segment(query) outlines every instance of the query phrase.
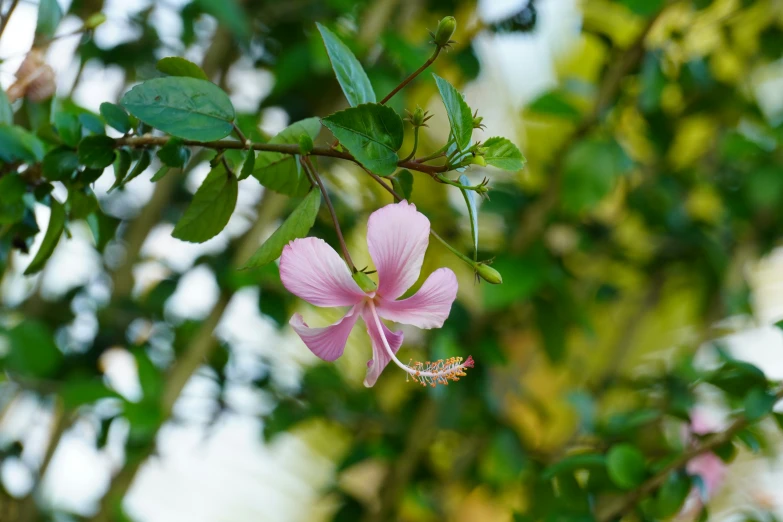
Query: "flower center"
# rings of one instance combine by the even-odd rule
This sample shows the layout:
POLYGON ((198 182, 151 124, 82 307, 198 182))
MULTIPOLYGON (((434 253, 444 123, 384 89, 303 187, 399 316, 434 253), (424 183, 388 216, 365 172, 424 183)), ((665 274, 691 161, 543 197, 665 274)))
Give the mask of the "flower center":
POLYGON ((434 387, 438 384, 448 385, 448 381, 457 381, 462 377, 466 375, 465 370, 474 366, 474 361, 470 355, 463 363, 463 357, 453 357, 432 362, 414 362, 410 365, 406 365, 399 360, 391 349, 383 331, 382 325, 376 310, 375 304, 372 299, 368 299, 367 303, 387 354, 395 364, 406 372, 409 378, 423 386, 429 386, 434 387))

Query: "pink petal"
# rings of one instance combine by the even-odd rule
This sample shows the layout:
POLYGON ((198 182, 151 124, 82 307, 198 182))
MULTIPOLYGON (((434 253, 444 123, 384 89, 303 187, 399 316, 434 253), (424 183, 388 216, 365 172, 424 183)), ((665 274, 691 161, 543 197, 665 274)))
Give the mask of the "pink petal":
POLYGON ((280 262, 280 277, 285 288, 298 297, 316 306, 329 307, 357 305, 366 296, 353 279, 347 266, 335 251, 321 239, 309 237, 295 240, 284 247, 280 262))
POLYGON ((345 316, 335 323, 329 326, 317 328, 308 327, 299 313, 293 315, 289 323, 314 355, 326 361, 334 361, 342 355, 349 335, 359 316, 356 305, 348 311, 345 316))
POLYGON ((415 283, 418 278, 427 246, 430 229, 430 222, 424 215, 417 211, 415 205, 403 201, 396 204, 390 204, 372 213, 368 222, 368 241, 369 251, 377 270, 379 279, 378 294, 388 299, 396 299, 415 283))
POLYGON ((368 333, 371 339, 373 357, 367 364, 367 371, 364 383, 365 387, 372 387, 376 382, 379 376, 391 359, 388 354, 381 338, 381 334, 385 336, 391 350, 396 354, 403 342, 403 332, 392 332, 381 321, 382 333, 378 330, 371 312, 365 308, 362 312, 362 316, 366 324, 368 333))
POLYGON ((705 453, 695 457, 688 462, 686 466, 687 472, 691 475, 696 475, 700 476, 704 486, 705 493, 708 498, 715 494, 723 482, 726 474, 726 465, 719 457, 712 453, 705 453))
POLYGON ((412 296, 406 299, 397 301, 385 299, 380 299, 377 308, 378 314, 386 319, 427 329, 441 327, 449 315, 452 304, 456 297, 458 286, 455 274, 449 268, 440 268, 430 275, 419 290, 412 296))

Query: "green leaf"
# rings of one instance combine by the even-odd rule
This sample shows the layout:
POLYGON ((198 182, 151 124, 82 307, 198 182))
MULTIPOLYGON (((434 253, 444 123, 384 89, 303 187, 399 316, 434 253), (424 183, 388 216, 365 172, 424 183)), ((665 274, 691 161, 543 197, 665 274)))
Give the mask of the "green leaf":
POLYGON ((208 81, 209 79, 204 71, 196 64, 180 57, 167 57, 158 61, 156 65, 157 70, 169 76, 182 77, 189 77, 208 81))
POLYGON ((0 125, 13 125, 13 111, 12 107, 4 90, 0 88, 0 125))
POLYGON ((42 162, 42 172, 45 178, 50 181, 60 181, 71 177, 77 170, 80 163, 77 154, 69 148, 65 147, 61 147, 52 150, 45 156, 42 162))
POLYGON ((44 147, 42 142, 33 134, 21 127, 8 125, 0 125, 0 160, 7 162, 12 162, 19 161, 33 163, 41 161, 44 155, 44 147))
POLYGON ((777 401, 776 398, 761 387, 755 387, 748 392, 744 400, 744 413, 749 422, 754 422, 768 415, 777 401))
POLYGON ((88 186, 81 190, 71 187, 68 192, 67 209, 67 214, 71 220, 85 219, 90 214, 98 209, 98 202, 92 190, 88 186))
POLYGON ((35 33, 36 41, 43 41, 50 40, 55 33, 56 29, 62 18, 62 11, 57 0, 39 0, 37 23, 35 33))
MULTIPOLYGON (((129 169, 132 162, 132 158, 130 153, 127 149, 123 148, 118 151, 116 159, 114 163, 114 167, 115 181, 108 191, 110 192, 124 184, 129 169)), ((146 150, 141 153, 145 153, 150 154, 146 150)))
POLYGON ((620 2, 626 6, 637 15, 644 16, 651 16, 660 10, 663 5, 665 0, 620 0, 620 2))
POLYGON ((171 168, 167 165, 163 165, 151 178, 150 181, 152 182, 156 182, 160 180, 167 175, 171 168))
POLYGON ((172 236, 184 241, 199 243, 206 241, 219 233, 227 224, 236 204, 238 188, 237 178, 232 174, 226 171, 222 164, 212 169, 203 183, 196 193, 190 205, 172 232, 172 236))
POLYGON ((3 361, 6 369, 27 377, 42 378, 53 376, 62 361, 62 354, 56 345, 50 329, 46 324, 31 320, 24 320, 6 333, 9 343, 8 352, 3 361))
MULTIPOLYGON (((471 232, 473 241, 474 253, 474 260, 477 260, 478 244, 478 219, 477 196, 476 192, 472 190, 460 189, 465 200, 468 210, 471 227, 471 232)), ((464 174, 459 177, 460 184, 468 186, 471 185, 470 181, 464 174)))
POLYGON ((392 179, 393 188, 396 192, 405 199, 409 201, 412 195, 413 183, 414 182, 412 173, 406 169, 401 169, 392 179))
POLYGON ((558 91, 551 91, 542 95, 533 101, 528 107, 530 111, 542 114, 552 115, 562 117, 571 120, 579 120, 581 117, 581 112, 576 108, 558 91))
POLYGON ((492 137, 482 144, 486 150, 484 157, 485 161, 490 165, 504 170, 513 172, 521 170, 525 164, 525 159, 517 147, 510 140, 500 137, 492 137))
POLYGON ((252 175, 255 167, 255 153, 253 150, 249 150, 246 158, 243 164, 239 178, 239 180, 243 180, 247 178, 252 175))
POLYGON ((26 184, 17 173, 12 172, 0 177, 0 225, 5 224, 10 224, 22 220, 26 206, 23 197, 26 191, 26 184))
POLYGON ((459 150, 463 151, 469 147, 473 131, 473 116, 470 108, 465 101, 461 93, 446 80, 433 73, 439 91, 445 107, 451 128, 451 133, 455 140, 459 150))
POLYGON ((138 161, 131 171, 129 175, 124 179, 122 181, 121 185, 125 185, 137 177, 145 171, 150 166, 152 157, 151 153, 148 149, 144 149, 141 154, 138 161))
POLYGON ((182 139, 176 138, 171 138, 157 151, 157 157, 166 165, 173 168, 183 168, 189 159, 191 152, 189 147, 183 145, 182 139))
POLYGON ((588 469, 603 468, 606 464, 606 456, 599 454, 579 454, 568 456, 556 463, 544 469, 541 476, 544 480, 549 480, 562 473, 571 473, 580 469, 588 469))
POLYGON ((96 135, 83 138, 79 144, 78 149, 78 158, 80 162, 88 168, 101 169, 106 168, 114 162, 115 157, 114 140, 104 135, 96 135))
POLYGON ((762 443, 759 439, 757 435, 748 429, 744 429, 737 434, 737 438, 753 453, 758 453, 762 447, 762 443))
POLYGON ((115 392, 107 388, 101 379, 97 378, 79 378, 75 379, 71 378, 63 383, 59 390, 59 394, 63 401, 64 407, 68 410, 72 410, 84 405, 92 404, 102 399, 109 398, 119 398, 120 396, 115 392))
POLYGON ((105 121, 97 115, 96 115, 91 112, 85 111, 78 114, 78 121, 83 128, 96 135, 105 135, 105 121))
POLYGON ((96 247, 99 252, 103 252, 106 246, 114 237, 117 228, 122 220, 108 216, 98 210, 88 215, 86 220, 95 240, 96 247))
POLYGON ((237 0, 196 0, 196 3, 201 7, 204 12, 213 16, 217 19, 219 23, 230 29, 232 34, 240 40, 244 42, 250 40, 251 32, 249 22, 250 18, 246 14, 237 0))
POLYGON ((564 161, 563 186, 561 201, 564 210, 571 214, 576 214, 593 209, 606 196, 613 190, 619 177, 630 168, 631 163, 621 147, 614 141, 593 139, 580 141, 568 152, 564 161))
POLYGON ((66 215, 64 206, 52 197, 51 202, 51 211, 49 223, 41 245, 38 251, 32 261, 24 272, 24 275, 30 275, 39 272, 43 267, 53 252, 59 241, 64 228, 66 215))
MULTIPOLYGON (((260 152, 255 160, 255 169, 253 174, 264 187, 289 196, 297 197, 305 195, 310 187, 310 183, 299 162, 299 156, 274 152, 260 152)), ((298 144, 300 135, 307 133, 314 141, 321 129, 321 121, 317 118, 309 118, 295 123, 286 128, 268 142, 270 144, 298 144)))
POLYGON ((163 377, 161 372, 155 365, 143 349, 135 349, 133 353, 136 363, 138 376, 144 399, 158 400, 163 392, 163 377))
POLYGON ((706 381, 723 390, 729 394, 739 398, 745 398, 749 390, 755 387, 764 388, 767 384, 767 379, 764 373, 760 369, 749 363, 743 361, 731 360, 727 360, 724 364, 707 377, 706 381))
POLYGON ((733 460, 737 453, 737 448, 733 441, 729 441, 713 449, 713 453, 717 456, 724 462, 729 463, 733 460))
POLYGON ((332 32, 321 24, 317 23, 319 29, 337 79, 350 105, 354 107, 361 104, 376 102, 376 97, 368 77, 358 60, 348 47, 332 32))
POLYGON ((321 192, 314 188, 297 207, 279 228, 266 240, 245 265, 242 269, 259 268, 275 260, 280 256, 285 245, 294 239, 305 237, 314 224, 321 203, 321 192))
POLYGON ((354 157, 361 164, 369 170, 381 176, 391 175, 396 169, 399 159, 397 152, 403 144, 403 123, 401 119, 393 109, 379 104, 364 104, 335 113, 323 119, 322 122, 354 157))
POLYGON ((153 79, 136 86, 123 96, 120 104, 140 120, 158 129, 183 139, 206 142, 223 138, 232 132, 235 110, 226 93, 211 82, 187 77, 167 77, 153 79))
POLYGON ((625 443, 614 445, 607 454, 607 468, 609 476, 614 483, 621 488, 626 489, 631 489, 640 485, 644 480, 646 475, 645 460, 644 456, 635 446, 625 443))
POLYGON ((686 476, 677 472, 671 472, 667 477, 656 496, 655 503, 655 508, 657 516, 662 519, 667 519, 679 512, 687 497, 691 489, 691 480, 686 476))
POLYGON ((63 142, 67 145, 73 148, 77 148, 82 136, 82 123, 77 115, 65 112, 57 112, 54 117, 55 127, 63 142))
POLYGON ((121 106, 107 102, 103 102, 100 106, 100 113, 106 121, 108 125, 123 134, 129 132, 132 127, 132 123, 130 118, 126 111, 121 106))

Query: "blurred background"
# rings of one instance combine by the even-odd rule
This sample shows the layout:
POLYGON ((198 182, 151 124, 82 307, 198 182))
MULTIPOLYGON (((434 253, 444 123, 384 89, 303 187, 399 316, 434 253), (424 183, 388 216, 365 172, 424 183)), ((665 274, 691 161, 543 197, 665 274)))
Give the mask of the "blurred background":
MULTIPOLYGON (((55 34, 77 33, 86 18, 101 11, 108 20, 93 32, 36 43, 56 73, 56 104, 97 114, 101 102, 116 101, 133 84, 159 75, 154 63, 165 56, 185 56, 231 95, 245 131, 261 142, 301 118, 327 115, 347 106, 314 24, 320 21, 341 37, 362 61, 378 94, 389 91, 430 56, 429 34, 444 15, 457 17, 456 45, 430 68, 459 87, 487 125, 474 139, 505 135, 519 146, 529 163, 515 175, 488 168, 470 169, 471 180, 490 179, 491 193, 479 206, 479 254, 503 274, 503 285, 477 284, 467 266, 437 243, 430 244, 420 282, 437 267, 453 268, 461 286, 449 320, 440 331, 405 330, 401 360, 473 355, 477 368, 448 388, 420 389, 391 367, 370 390, 361 385, 371 345, 363 328, 354 329, 344 356, 332 365, 316 360, 286 323, 295 311, 317 326, 339 317, 300 302, 283 289, 275 263, 253 274, 237 272, 231 260, 246 259, 296 204, 248 179, 240 182, 238 206, 226 230, 200 246, 173 239, 170 232, 210 168, 197 153, 185 169, 151 184, 158 162, 122 189, 111 192, 111 168, 94 185, 109 237, 96 243, 88 221, 74 220, 41 275, 22 276, 45 234, 31 234, 26 250, 0 243, 0 520, 188 522, 352 520, 458 521, 567 520, 557 495, 542 494, 535 486, 540 471, 579 446, 603 451, 613 440, 632 440, 649 452, 672 445, 671 421, 697 409, 719 430, 738 402, 696 376, 729 357, 752 362, 774 380, 783 379, 783 334, 774 324, 783 318, 783 206, 783 3, 779 0, 243 0, 59 0, 64 16, 55 34)), ((762 424, 708 500, 711 519, 768 520, 783 515, 783 463, 775 456, 783 441, 771 426, 762 424)), ((350 163, 322 162, 326 181, 357 267, 370 264, 364 237, 368 214, 392 200, 350 163)), ((433 229, 467 254, 472 247, 470 223, 460 191, 416 173, 412 200, 431 220, 433 229)), ((0 83, 6 90, 35 40, 38 1, 3 0, 0 83)), ((399 112, 420 106, 434 113, 418 150, 435 150, 446 140, 448 123, 429 71, 389 102, 399 112)), ((311 233, 336 246, 336 234, 323 208, 311 233)), ((25 101, 15 116, 34 126, 36 106, 25 101)), ((44 231, 50 208, 36 204, 37 227, 44 231)))

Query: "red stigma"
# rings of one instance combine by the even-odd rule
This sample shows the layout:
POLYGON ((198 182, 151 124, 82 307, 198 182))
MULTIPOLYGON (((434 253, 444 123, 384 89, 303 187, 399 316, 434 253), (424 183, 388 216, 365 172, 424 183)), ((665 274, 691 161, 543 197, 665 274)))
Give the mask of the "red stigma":
POLYGON ((464 367, 469 368, 473 368, 474 366, 474 361, 472 357, 473 356, 468 356, 467 360, 461 365, 464 367))

